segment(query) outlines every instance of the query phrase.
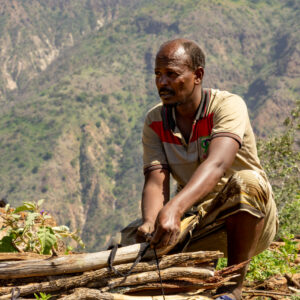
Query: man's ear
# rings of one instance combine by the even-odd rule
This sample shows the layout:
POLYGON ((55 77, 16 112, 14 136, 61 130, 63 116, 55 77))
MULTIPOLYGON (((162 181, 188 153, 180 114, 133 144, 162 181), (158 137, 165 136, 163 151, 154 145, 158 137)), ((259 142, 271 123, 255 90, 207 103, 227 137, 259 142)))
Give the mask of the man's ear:
POLYGON ((201 84, 204 76, 204 68, 202 67, 198 67, 195 71, 195 84, 197 85, 201 84))

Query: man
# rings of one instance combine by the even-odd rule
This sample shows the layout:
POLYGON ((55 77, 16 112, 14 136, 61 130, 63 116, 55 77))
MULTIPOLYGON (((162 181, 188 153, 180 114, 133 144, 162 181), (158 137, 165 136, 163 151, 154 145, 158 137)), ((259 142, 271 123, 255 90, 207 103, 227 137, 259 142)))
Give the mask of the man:
MULTIPOLYGON (((259 162, 253 133, 244 101, 238 96, 223 91, 201 88, 204 74, 205 60, 203 52, 195 42, 184 39, 176 39, 163 44, 157 53, 155 65, 156 86, 162 102, 148 112, 145 122, 143 136, 145 181, 142 198, 142 224, 133 223, 122 232, 124 242, 128 244, 130 233, 135 232, 140 237, 151 235, 150 243, 152 247, 161 248, 176 243, 180 230, 181 219, 189 212, 196 212, 200 219, 188 242, 184 247, 184 251, 206 250, 220 250, 227 254, 229 265, 236 264, 247 260, 268 247, 276 232, 276 210, 270 186, 259 162), (169 201, 169 177, 171 173, 178 184, 177 194, 169 201)), ((226 291, 227 298, 241 299, 242 284, 246 271, 245 266, 235 285, 226 291)))

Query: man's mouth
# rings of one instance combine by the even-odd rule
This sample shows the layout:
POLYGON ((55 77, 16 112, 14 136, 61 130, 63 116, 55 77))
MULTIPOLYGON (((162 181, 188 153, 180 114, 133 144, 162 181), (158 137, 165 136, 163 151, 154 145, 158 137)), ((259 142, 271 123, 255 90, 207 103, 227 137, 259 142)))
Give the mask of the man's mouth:
POLYGON ((174 95, 175 94, 174 91, 167 89, 161 89, 159 92, 159 96, 163 98, 169 97, 174 95))

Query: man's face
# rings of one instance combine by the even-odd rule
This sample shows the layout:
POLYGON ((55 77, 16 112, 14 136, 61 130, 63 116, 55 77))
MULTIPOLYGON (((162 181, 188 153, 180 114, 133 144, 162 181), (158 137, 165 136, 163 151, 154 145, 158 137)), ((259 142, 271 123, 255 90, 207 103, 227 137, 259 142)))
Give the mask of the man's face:
POLYGON ((164 105, 179 105, 187 103, 191 98, 193 94, 195 85, 195 73, 189 68, 188 63, 188 58, 183 47, 181 46, 178 47, 174 46, 172 47, 167 47, 160 50, 156 56, 155 67, 156 84, 158 91, 160 97, 164 105))

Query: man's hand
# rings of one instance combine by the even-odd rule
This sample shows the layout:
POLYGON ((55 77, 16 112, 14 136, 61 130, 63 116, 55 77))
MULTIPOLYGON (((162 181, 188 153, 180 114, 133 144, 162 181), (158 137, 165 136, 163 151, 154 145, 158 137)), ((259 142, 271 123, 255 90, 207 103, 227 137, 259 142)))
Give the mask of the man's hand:
POLYGON ((151 235, 154 231, 155 226, 153 222, 147 221, 146 220, 139 228, 138 226, 137 232, 137 236, 136 238, 137 242, 142 242, 146 241, 150 239, 151 235))
POLYGON ((177 209, 167 204, 160 211, 156 220, 155 227, 155 231, 152 239, 151 240, 151 247, 162 248, 174 244, 177 240, 180 233, 180 224, 181 218, 179 213, 177 209))

